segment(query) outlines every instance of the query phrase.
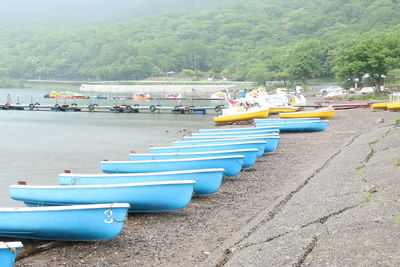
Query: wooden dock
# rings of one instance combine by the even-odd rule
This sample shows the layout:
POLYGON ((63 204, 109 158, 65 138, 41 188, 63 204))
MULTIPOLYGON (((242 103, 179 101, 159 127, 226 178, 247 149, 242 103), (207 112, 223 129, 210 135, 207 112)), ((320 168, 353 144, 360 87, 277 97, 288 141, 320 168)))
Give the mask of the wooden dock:
POLYGON ((4 104, 0 104, 0 110, 16 110, 39 111, 50 111, 73 112, 110 112, 133 113, 145 112, 152 113, 159 112, 157 113, 166 112, 177 114, 205 114, 211 111, 211 112, 220 113, 225 107, 224 105, 208 106, 201 107, 191 106, 183 106, 179 105, 173 106, 168 106, 154 105, 146 106, 137 104, 131 105, 124 105, 104 106, 96 104, 90 104, 86 106, 78 105, 74 103, 69 105, 67 104, 44 105, 40 105, 40 103, 20 104, 15 104, 8 103, 4 104))

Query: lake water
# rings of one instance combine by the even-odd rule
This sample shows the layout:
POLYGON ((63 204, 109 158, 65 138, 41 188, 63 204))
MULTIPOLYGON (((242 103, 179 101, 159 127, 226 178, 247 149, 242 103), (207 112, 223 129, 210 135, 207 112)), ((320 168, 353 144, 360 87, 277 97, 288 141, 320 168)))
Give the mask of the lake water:
MULTIPOLYGON (((101 112, 97 113, 81 112, 22 111, 16 111, 0 110, 0 142, 1 146, 0 168, 0 206, 22 206, 19 202, 11 200, 8 195, 8 186, 15 183, 19 180, 25 180, 30 184, 58 184, 58 173, 66 169, 82 173, 100 173, 100 161, 104 159, 113 160, 127 160, 129 151, 148 152, 149 145, 160 146, 169 146, 173 140, 183 135, 182 129, 191 130, 213 127, 212 117, 216 115, 213 111, 206 115, 196 114, 144 113, 115 113, 101 112)), ((0 89, 0 103, 5 103, 9 94, 14 104, 18 98, 20 103, 30 103, 32 95, 33 102, 46 103, 53 100, 42 98, 51 90, 23 89, 0 89)), ((201 104, 215 105, 219 103, 202 103, 201 104)), ((168 103, 172 106, 176 103, 168 103)))

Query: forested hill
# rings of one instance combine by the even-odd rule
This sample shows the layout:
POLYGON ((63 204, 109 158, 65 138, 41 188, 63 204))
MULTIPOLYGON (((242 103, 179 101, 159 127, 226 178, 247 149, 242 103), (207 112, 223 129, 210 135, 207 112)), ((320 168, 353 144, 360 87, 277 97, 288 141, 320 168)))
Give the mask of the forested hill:
POLYGON ((344 48, 369 36, 376 38, 383 34, 396 35, 400 32, 400 0, 266 0, 262 1, 250 0, 236 0, 206 9, 187 12, 179 11, 145 17, 107 26, 98 26, 82 27, 68 30, 41 26, 17 28, 1 28, 0 33, 0 76, 16 78, 67 79, 87 79, 118 80, 142 79, 171 71, 192 74, 196 70, 206 76, 223 76, 238 80, 248 79, 257 81, 261 79, 287 79, 290 71, 307 60, 312 60, 310 66, 313 77, 331 76, 334 61, 344 48))

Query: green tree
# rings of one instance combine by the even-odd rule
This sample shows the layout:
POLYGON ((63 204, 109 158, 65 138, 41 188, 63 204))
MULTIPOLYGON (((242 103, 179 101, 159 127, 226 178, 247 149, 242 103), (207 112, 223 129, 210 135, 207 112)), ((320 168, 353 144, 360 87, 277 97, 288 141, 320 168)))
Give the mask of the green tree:
POLYGON ((369 38, 353 46, 346 50, 344 55, 338 58, 337 63, 334 69, 338 76, 345 79, 351 79, 356 77, 360 77, 365 74, 368 73, 378 89, 382 82, 382 75, 387 75, 389 70, 393 69, 400 66, 400 38, 394 35, 389 35, 379 39, 373 38, 369 38))

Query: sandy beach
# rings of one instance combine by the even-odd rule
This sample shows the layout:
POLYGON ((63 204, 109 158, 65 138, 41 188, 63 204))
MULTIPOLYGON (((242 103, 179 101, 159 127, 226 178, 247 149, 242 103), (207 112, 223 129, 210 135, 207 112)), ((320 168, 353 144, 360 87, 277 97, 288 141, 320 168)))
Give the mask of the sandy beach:
MULTIPOLYGON (((350 110, 338 110, 326 131, 313 133, 281 134, 279 149, 260 158, 254 166, 241 172, 237 177, 225 178, 222 186, 217 193, 206 196, 194 196, 189 206, 183 210, 172 212, 148 214, 131 214, 120 236, 112 240, 99 242, 64 242, 24 241, 24 248, 14 266, 224 266, 256 266, 301 265, 306 263, 317 244, 312 235, 293 235, 290 240, 274 247, 275 254, 262 248, 269 248, 269 242, 293 230, 285 218, 300 219, 306 224, 326 215, 320 213, 318 218, 314 218, 316 212, 306 197, 319 194, 314 190, 302 195, 311 186, 310 181, 319 185, 319 190, 330 184, 323 179, 317 180, 319 174, 325 171, 333 174, 345 168, 357 168, 355 161, 349 160, 342 160, 332 165, 338 157, 344 153, 358 155, 356 144, 366 134, 372 133, 379 138, 394 127, 394 120, 400 117, 400 113, 384 111, 372 111, 368 109, 352 109, 350 110), (276 226, 287 229, 267 234, 260 230, 272 223, 276 226), (254 242, 260 246, 254 251, 250 251, 242 255, 241 246, 254 242), (289 212, 289 217, 282 216, 290 204, 296 212, 289 212), (291 202, 298 196, 303 197, 295 205, 291 202), (44 246, 43 252, 37 252, 39 246, 44 246), (351 147, 352 151, 345 151, 347 147, 351 147), (315 244, 310 248, 308 243, 315 244), (301 247, 294 251, 297 246, 301 247)), ((353 195, 360 201, 349 206, 366 203, 364 190, 348 188, 343 184, 336 184, 332 191, 339 193, 343 190, 357 193, 353 195)), ((315 265, 325 265, 347 263, 343 261, 334 261, 335 255, 328 256, 330 248, 327 244, 320 254, 326 253, 325 261, 307 262, 315 265)), ((400 138, 393 138, 391 146, 400 148, 400 138)), ((339 194, 333 202, 340 203, 348 196, 339 194)), ((397 205, 398 216, 400 216, 399 203, 389 202, 389 205, 397 205)), ((387 262, 389 266, 394 266, 395 260, 387 262)), ((357 261, 346 261, 351 264, 357 264, 357 261)), ((332 253, 340 254, 340 249, 332 253)), ((333 209, 327 215, 337 211, 333 209)), ((366 227, 364 231, 368 232, 370 228, 366 227)), ((329 235, 324 236, 329 242, 329 235)), ((345 207, 337 207, 339 211, 345 207)), ((395 251, 395 246, 389 251, 395 251)), ((360 250, 360 254, 367 253, 360 250)))

